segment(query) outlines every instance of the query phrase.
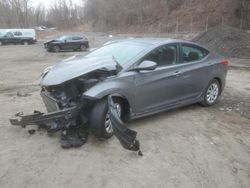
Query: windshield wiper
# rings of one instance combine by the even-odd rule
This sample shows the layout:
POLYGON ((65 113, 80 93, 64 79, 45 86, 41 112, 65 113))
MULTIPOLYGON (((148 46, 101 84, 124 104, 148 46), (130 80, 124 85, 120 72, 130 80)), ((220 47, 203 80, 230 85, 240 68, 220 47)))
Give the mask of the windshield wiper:
POLYGON ((115 62, 116 62, 116 66, 117 72, 120 72, 122 69, 123 68, 118 62, 114 56, 113 54, 112 57, 115 62))

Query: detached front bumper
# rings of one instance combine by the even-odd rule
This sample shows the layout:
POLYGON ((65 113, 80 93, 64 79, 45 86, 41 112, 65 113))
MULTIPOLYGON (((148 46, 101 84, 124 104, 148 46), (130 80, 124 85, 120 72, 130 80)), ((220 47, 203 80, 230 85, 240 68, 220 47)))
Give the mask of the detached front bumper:
POLYGON ((46 43, 44 43, 44 48, 48 50, 51 50, 52 49, 50 45, 46 43))
POLYGON ((45 114, 38 111, 34 111, 34 113, 30 115, 24 115, 21 113, 16 114, 16 117, 18 117, 14 119, 10 119, 10 122, 12 125, 24 127, 24 128, 28 125, 44 125, 48 127, 49 129, 52 126, 56 124, 60 125, 61 128, 65 127, 67 128, 75 119, 79 113, 80 109, 78 106, 74 106, 74 107, 67 108, 60 110, 52 112, 45 114))

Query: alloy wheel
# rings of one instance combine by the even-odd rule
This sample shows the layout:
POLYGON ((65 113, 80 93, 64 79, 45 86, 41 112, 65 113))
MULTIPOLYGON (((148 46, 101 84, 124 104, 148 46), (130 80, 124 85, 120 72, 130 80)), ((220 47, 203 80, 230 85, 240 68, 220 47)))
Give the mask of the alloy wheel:
MULTIPOLYGON (((111 134, 113 132, 112 125, 110 118, 110 112, 108 112, 105 119, 105 129, 107 133, 111 134)), ((122 110, 121 109, 121 105, 118 103, 113 104, 115 105, 115 109, 117 112, 119 117, 121 117, 122 110)))
POLYGON ((217 99, 219 94, 219 87, 217 83, 212 83, 207 90, 206 97, 206 99, 209 104, 213 104, 217 99))

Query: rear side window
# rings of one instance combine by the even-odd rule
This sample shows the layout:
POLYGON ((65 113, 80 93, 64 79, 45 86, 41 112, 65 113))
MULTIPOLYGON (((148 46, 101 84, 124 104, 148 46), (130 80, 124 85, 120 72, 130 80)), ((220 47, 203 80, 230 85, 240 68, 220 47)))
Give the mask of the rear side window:
POLYGON ((181 46, 182 54, 182 58, 184 63, 187 62, 191 62, 198 61, 204 58, 208 55, 209 52, 205 49, 202 48, 198 46, 192 45, 182 44, 181 46))
POLYGON ((22 32, 17 31, 13 33, 15 34, 13 35, 17 36, 21 36, 22 34, 22 32))

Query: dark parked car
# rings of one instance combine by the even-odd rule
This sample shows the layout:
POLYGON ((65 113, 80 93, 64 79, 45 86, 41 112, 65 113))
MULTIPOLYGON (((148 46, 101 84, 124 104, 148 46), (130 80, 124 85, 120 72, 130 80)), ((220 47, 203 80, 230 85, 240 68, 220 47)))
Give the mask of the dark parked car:
MULTIPOLYGON (((137 118, 149 115, 178 107, 195 103, 200 103, 204 106, 210 106, 216 103, 224 88, 228 62, 219 55, 197 44, 181 40, 165 39, 160 39, 131 39, 115 41, 101 47, 82 57, 80 56, 68 59, 58 64, 51 68, 46 69, 43 74, 41 84, 42 88, 41 93, 42 98, 49 113, 38 120, 49 120, 48 126, 54 128, 58 129, 72 125, 83 126, 87 124, 94 135, 100 138, 110 138, 113 134, 112 125, 110 119, 107 100, 108 96, 112 95, 117 113, 124 122, 137 118)), ((19 124, 25 123, 21 121, 19 124)))
POLYGON ((60 38, 46 42, 45 44, 44 42, 44 46, 47 50, 48 51, 58 52, 62 50, 79 50, 84 51, 89 48, 89 43, 86 37, 80 36, 73 36, 67 35, 69 36, 61 36, 60 38))
POLYGON ((22 37, 22 32, 14 32, 14 34, 11 32, 7 32, 4 36, 0 36, 0 47, 1 45, 12 44, 22 44, 26 45, 30 44, 34 44, 36 41, 33 37, 23 36, 22 37))

